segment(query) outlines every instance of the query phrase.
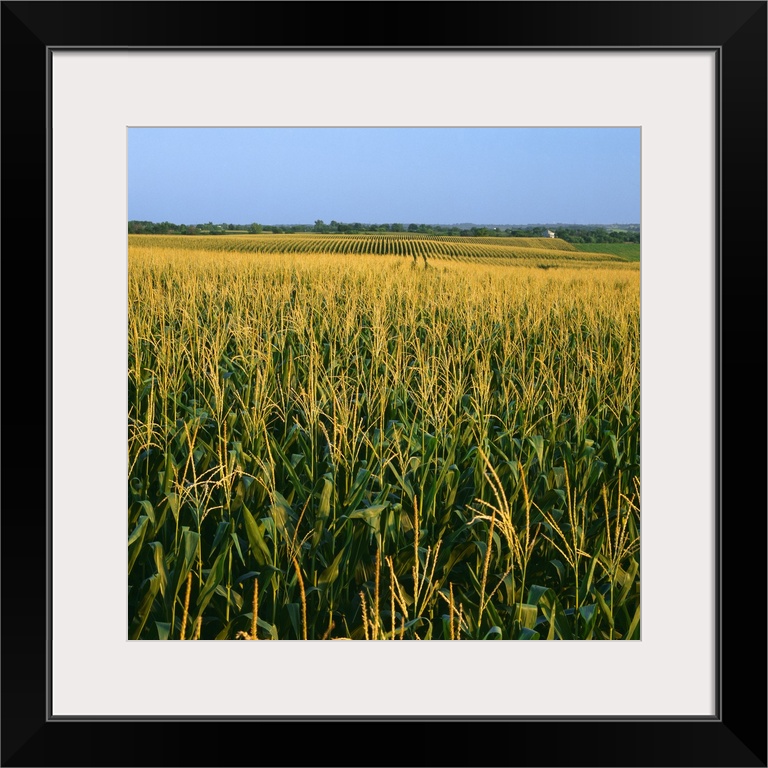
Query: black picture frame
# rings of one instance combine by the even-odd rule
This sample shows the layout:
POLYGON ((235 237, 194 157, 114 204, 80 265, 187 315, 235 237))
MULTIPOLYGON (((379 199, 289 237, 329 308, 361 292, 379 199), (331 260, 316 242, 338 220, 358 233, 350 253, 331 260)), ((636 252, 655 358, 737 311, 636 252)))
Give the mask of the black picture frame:
MULTIPOLYGON (((2 766, 307 765, 766 766, 766 552, 765 453, 766 247, 766 2, 574 2, 379 3, 109 2, 2 2, 2 185, 4 264, 13 300, 7 297, 6 369, 6 429, 2 527, 2 766), (718 665, 717 715, 711 718, 430 718, 320 718, 204 719, 140 719, 51 720, 49 710, 50 627, 51 401, 51 283, 49 143, 50 54, 54 48, 209 48, 211 47, 480 48, 710 49, 717 52, 719 64, 719 180, 717 344, 718 457, 717 500, 719 556, 717 565, 718 665), (340 23, 340 13, 351 19, 380 18, 382 25, 340 23), (373 737, 373 724, 379 737, 363 750, 357 744, 373 737), (28 440, 32 414, 38 426, 28 440), (29 297, 40 296, 31 311, 29 297), (344 45, 353 33, 356 45, 344 45)), ((162 695, 162 681, 147 680, 147 696, 162 695)), ((684 440, 670 425, 672 450, 684 450, 684 440)), ((679 598, 697 585, 670 585, 679 598)), ((698 632, 696 627, 670 627, 670 632, 698 632)))

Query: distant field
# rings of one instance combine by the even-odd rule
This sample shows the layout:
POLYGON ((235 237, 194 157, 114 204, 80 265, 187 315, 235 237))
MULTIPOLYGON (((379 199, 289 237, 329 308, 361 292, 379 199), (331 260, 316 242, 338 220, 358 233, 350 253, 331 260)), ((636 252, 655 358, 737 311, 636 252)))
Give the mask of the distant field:
POLYGON ((583 244, 569 244, 576 250, 580 252, 599 253, 614 255, 632 261, 640 261, 640 243, 585 243, 583 244))
POLYGON ((131 235, 128 240, 132 245, 156 247, 161 241, 165 247, 185 249, 191 251, 207 251, 264 254, 324 254, 400 256, 417 260, 473 261, 479 263, 550 267, 563 265, 578 266, 612 265, 629 262, 630 258, 612 252, 584 250, 557 238, 513 238, 434 236, 406 233, 357 234, 352 235, 307 233, 275 234, 225 236, 131 235))

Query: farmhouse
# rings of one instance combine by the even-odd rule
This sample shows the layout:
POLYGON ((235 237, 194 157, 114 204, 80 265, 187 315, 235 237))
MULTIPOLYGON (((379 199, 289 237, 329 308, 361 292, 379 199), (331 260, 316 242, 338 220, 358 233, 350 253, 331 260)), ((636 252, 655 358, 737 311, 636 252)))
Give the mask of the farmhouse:
POLYGON ((546 231, 546 236, 550 238, 554 238, 556 237, 556 233, 555 232, 548 229, 546 231))

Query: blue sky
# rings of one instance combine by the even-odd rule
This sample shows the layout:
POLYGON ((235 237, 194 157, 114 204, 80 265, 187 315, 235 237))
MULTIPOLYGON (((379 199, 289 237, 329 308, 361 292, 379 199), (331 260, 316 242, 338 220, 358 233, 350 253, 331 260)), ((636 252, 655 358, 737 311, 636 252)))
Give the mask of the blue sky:
POLYGON ((368 223, 583 224, 640 223, 640 128, 130 128, 128 138, 128 219, 186 223, 312 224, 315 220, 368 223))

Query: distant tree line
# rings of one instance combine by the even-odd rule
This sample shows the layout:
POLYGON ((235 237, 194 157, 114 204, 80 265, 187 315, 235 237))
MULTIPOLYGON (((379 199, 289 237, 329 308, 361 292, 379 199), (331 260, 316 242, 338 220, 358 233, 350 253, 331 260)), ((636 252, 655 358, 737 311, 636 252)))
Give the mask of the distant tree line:
POLYGON ((212 222, 193 224, 177 224, 165 221, 157 222, 138 220, 129 220, 128 225, 128 234, 180 234, 184 235, 215 234, 225 234, 235 232, 243 232, 260 233, 264 229, 259 225, 239 225, 227 223, 216 224, 212 222))
POLYGON ((597 226, 578 226, 573 225, 561 227, 557 226, 553 227, 557 237, 572 243, 640 243, 640 231, 638 225, 624 225, 628 229, 621 229, 597 226))
MULTIPOLYGON (((540 225, 528 225, 521 227, 504 227, 441 225, 390 223, 378 224, 346 223, 333 220, 328 224, 318 219, 311 225, 271 225, 255 223, 246 224, 220 223, 177 224, 165 221, 159 223, 148 221, 132 220, 128 222, 128 234, 220 235, 235 233, 259 234, 264 233, 287 234, 306 232, 345 234, 388 232, 405 232, 428 235, 471 237, 535 237, 546 236, 547 227, 540 225)), ((557 237, 571 243, 607 243, 640 242, 639 226, 634 223, 612 227, 593 225, 553 225, 557 237)))

